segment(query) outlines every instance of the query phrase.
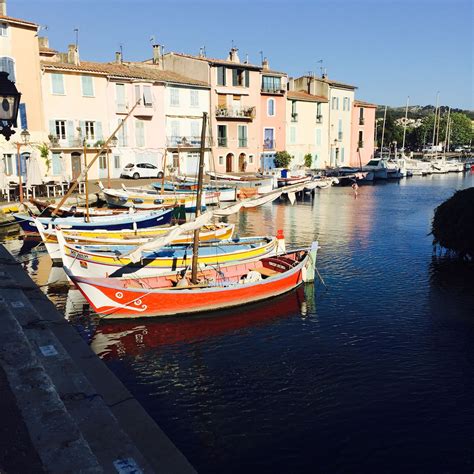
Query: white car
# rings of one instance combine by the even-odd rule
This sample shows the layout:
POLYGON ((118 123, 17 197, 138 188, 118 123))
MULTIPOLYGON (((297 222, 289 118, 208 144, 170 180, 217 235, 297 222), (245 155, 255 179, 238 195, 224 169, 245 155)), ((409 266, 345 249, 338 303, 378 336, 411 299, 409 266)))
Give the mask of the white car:
POLYGON ((128 163, 124 168, 121 173, 121 178, 131 178, 135 179, 144 178, 156 178, 161 179, 163 176, 163 171, 158 168, 157 166, 150 163, 136 163, 138 164, 128 163))

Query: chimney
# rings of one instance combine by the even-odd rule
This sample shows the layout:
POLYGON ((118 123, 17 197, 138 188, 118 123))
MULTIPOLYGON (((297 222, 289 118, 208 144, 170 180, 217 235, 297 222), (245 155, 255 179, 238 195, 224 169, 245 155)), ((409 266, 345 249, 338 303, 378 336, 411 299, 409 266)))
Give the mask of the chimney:
POLYGON ((262 67, 264 70, 268 70, 269 68, 269 63, 267 58, 265 56, 262 61, 262 67))
POLYGON ((39 47, 42 48, 49 48, 49 39, 46 37, 38 37, 39 47))
POLYGON ((122 54, 119 50, 118 52, 115 52, 115 62, 119 64, 123 63, 122 62, 122 54))
POLYGON ((288 80, 288 90, 290 91, 294 91, 295 89, 295 87, 294 78, 290 77, 288 80))
POLYGON ((0 15, 3 16, 7 16, 6 0, 0 0, 0 15))
POLYGON ((232 62, 239 63, 240 63, 240 59, 238 55, 238 49, 233 47, 229 53, 228 60, 232 62))
POLYGON ((68 46, 67 61, 69 64, 79 65, 80 63, 79 58, 79 54, 78 49, 77 49, 75 44, 69 44, 68 46))
POLYGON ((152 45, 153 53, 153 61, 152 59, 153 64, 159 65, 160 64, 161 54, 161 46, 158 44, 154 44, 152 45))

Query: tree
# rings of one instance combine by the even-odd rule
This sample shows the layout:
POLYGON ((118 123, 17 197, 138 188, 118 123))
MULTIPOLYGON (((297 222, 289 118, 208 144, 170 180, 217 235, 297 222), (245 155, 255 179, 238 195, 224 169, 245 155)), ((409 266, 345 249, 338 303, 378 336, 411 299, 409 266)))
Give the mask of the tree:
POLYGON ((275 153, 274 164, 275 162, 275 167, 280 168, 287 168, 289 165, 293 157, 286 151, 279 151, 275 153))
MULTIPOLYGON (((397 143, 400 147, 402 142, 403 136, 403 127, 396 124, 394 117, 391 111, 387 110, 386 120, 385 123, 384 140, 383 147, 389 147, 395 140, 397 143)), ((377 142, 379 148, 382 143, 383 119, 377 122, 377 142)))
POLYGON ((311 168, 312 162, 312 157, 311 153, 306 153, 304 157, 304 163, 305 167, 310 168, 311 168))

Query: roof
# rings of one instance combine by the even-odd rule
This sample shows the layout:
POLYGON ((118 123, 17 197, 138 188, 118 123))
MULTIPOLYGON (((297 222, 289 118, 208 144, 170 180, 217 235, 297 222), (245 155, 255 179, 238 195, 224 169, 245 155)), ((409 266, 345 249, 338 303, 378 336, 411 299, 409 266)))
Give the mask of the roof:
POLYGON ((40 46, 39 49, 40 54, 49 54, 53 55, 58 53, 58 51, 48 47, 44 47, 40 46))
POLYGON ((39 26, 35 23, 31 22, 21 19, 18 19, 7 16, 0 15, 0 21, 3 22, 11 23, 25 26, 32 27, 36 29, 39 26))
POLYGON ((301 77, 310 78, 314 80, 326 83, 331 86, 336 87, 338 87, 346 89, 357 89, 357 87, 349 84, 338 81, 332 80, 326 77, 324 78, 305 75, 301 77))
POLYGON ((137 63, 102 63, 81 61, 79 65, 61 62, 41 61, 42 69, 52 70, 86 72, 127 79, 136 79, 147 80, 157 82, 168 82, 173 83, 199 86, 209 88, 208 84, 204 82, 189 78, 173 72, 160 70, 156 66, 142 65, 137 65, 137 63))
POLYGON ((303 101, 316 102, 328 102, 328 99, 324 97, 316 95, 310 94, 304 91, 288 91, 287 96, 288 99, 299 100, 303 101))
POLYGON ((238 63, 233 61, 221 59, 198 56, 182 53, 173 52, 169 52, 164 55, 173 55, 181 57, 203 61, 210 63, 212 65, 226 65, 236 67, 240 67, 244 68, 257 70, 261 70, 262 68, 261 66, 244 63, 240 62, 238 63))
POLYGON ((354 100, 353 105, 356 106, 370 108, 377 108, 377 105, 375 104, 370 103, 363 101, 358 100, 354 100))
POLYGON ((277 71, 269 69, 262 69, 261 72, 263 75, 268 74, 270 74, 282 76, 286 76, 289 75, 285 72, 277 71))

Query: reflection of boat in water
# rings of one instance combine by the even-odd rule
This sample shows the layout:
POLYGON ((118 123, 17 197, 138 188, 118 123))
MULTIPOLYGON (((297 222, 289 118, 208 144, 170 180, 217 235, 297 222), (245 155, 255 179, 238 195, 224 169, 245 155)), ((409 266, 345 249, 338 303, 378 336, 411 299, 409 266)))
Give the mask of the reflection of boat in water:
POLYGON ((190 316, 183 319, 177 318, 125 321, 116 322, 108 321, 99 325, 91 343, 92 349, 100 356, 107 359, 112 359, 128 355, 132 356, 152 348, 179 343, 188 343, 193 341, 217 336, 261 324, 266 324, 277 319, 299 315, 303 303, 305 299, 303 285, 293 291, 265 302, 258 303, 241 308, 226 309, 224 318, 221 312, 206 316, 190 316))

